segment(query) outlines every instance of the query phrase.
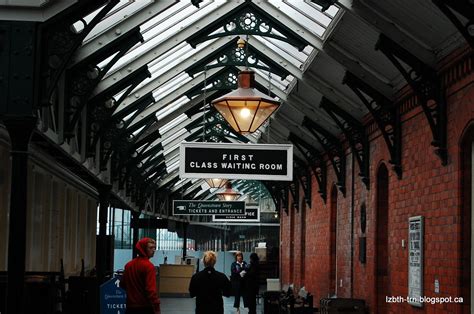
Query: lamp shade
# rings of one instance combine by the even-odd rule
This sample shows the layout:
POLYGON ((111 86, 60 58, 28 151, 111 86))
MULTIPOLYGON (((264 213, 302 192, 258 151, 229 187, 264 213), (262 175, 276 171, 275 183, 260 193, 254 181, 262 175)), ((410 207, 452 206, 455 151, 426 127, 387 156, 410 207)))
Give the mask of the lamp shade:
POLYGON ((231 201, 235 200, 241 196, 241 193, 239 193, 233 190, 232 188, 232 184, 229 182, 226 183, 226 188, 223 192, 217 193, 216 194, 220 200, 225 201, 231 201))
POLYGON ((219 188, 224 187, 228 180, 226 179, 211 178, 209 179, 205 179, 206 183, 208 184, 210 188, 219 188))
POLYGON ((237 133, 246 134, 255 132, 271 115, 279 106, 279 102, 261 92, 254 88, 255 84, 255 72, 248 70, 239 72, 238 83, 238 89, 212 101, 211 103, 237 133))

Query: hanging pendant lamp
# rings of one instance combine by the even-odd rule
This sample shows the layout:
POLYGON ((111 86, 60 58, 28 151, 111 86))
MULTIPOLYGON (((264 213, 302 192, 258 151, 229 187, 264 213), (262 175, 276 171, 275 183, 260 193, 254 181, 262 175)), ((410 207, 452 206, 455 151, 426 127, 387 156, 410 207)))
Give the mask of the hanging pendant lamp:
POLYGON ((220 188, 226 185, 226 184, 228 180, 226 179, 212 178, 208 178, 210 179, 205 179, 206 183, 208 184, 210 188, 220 188))
POLYGON ((246 134, 255 132, 271 115, 279 106, 280 102, 261 92, 255 88, 255 72, 250 70, 242 70, 238 76, 238 89, 212 101, 211 103, 237 133, 246 134))
POLYGON ((216 194, 219 199, 223 201, 232 201, 238 199, 241 195, 241 193, 239 193, 233 190, 231 182, 227 182, 226 184, 226 188, 223 192, 217 193, 216 194))

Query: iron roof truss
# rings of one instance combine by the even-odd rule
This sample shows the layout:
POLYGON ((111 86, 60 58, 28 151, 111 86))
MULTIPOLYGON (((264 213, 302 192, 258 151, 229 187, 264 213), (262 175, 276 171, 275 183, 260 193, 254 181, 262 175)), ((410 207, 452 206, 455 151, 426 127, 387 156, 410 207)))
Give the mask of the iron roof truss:
POLYGON ((41 80, 40 97, 42 106, 51 106, 53 94, 57 87, 58 82, 72 58, 81 45, 85 38, 91 31, 120 0, 99 1, 80 1, 75 5, 52 18, 48 22, 43 25, 41 30, 42 38, 45 38, 41 56, 41 73, 48 73, 49 80, 41 80), (88 23, 84 20, 84 16, 101 7, 104 6, 97 15, 88 23), (76 21, 81 21, 84 27, 81 32, 76 32, 72 26, 76 21))
POLYGON ((268 14, 258 6, 250 1, 245 1, 241 5, 209 24, 204 28, 190 36, 186 40, 194 49, 198 44, 211 39, 226 36, 232 36, 244 34, 251 35, 256 35, 278 39, 297 47, 301 52, 309 43, 282 23, 276 18, 268 14), (271 34, 273 28, 283 35, 271 34), (215 32, 221 28, 221 32, 215 32))
POLYGON ((236 47, 237 37, 231 40, 226 44, 217 49, 205 58, 189 67, 184 70, 186 72, 191 76, 192 76, 201 71, 216 67, 245 66, 249 66, 273 73, 284 79, 291 73, 276 62, 257 49, 249 42, 247 43, 245 48, 236 47), (262 61, 263 65, 258 64, 262 61))

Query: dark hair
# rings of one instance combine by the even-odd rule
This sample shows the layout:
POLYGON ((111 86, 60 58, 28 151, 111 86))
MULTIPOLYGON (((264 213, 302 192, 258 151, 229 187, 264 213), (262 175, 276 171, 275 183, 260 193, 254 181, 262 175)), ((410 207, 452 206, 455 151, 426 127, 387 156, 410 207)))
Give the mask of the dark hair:
POLYGON ((250 256, 250 261, 254 263, 258 263, 259 262, 259 258, 257 254, 255 253, 251 253, 250 256))

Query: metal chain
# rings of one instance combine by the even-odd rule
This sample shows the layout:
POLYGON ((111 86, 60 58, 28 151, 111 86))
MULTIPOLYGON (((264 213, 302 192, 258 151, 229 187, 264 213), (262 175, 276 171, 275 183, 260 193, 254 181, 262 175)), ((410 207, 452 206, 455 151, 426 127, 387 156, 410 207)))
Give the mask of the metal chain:
POLYGON ((203 137, 202 141, 205 142, 206 142, 206 123, 207 125, 206 116, 206 110, 207 102, 206 104, 207 94, 207 65, 205 65, 204 70, 204 78, 203 103, 203 137))
MULTIPOLYGON (((270 69, 268 72, 268 96, 271 97, 271 81, 272 77, 270 69)), ((270 125, 271 117, 268 118, 267 131, 267 143, 269 143, 270 137, 270 125)))
POLYGON ((249 39, 249 35, 247 33, 246 37, 245 50, 245 58, 246 66, 246 70, 249 70, 248 59, 249 57, 248 52, 248 48, 249 44, 248 43, 249 39))

